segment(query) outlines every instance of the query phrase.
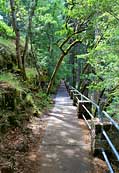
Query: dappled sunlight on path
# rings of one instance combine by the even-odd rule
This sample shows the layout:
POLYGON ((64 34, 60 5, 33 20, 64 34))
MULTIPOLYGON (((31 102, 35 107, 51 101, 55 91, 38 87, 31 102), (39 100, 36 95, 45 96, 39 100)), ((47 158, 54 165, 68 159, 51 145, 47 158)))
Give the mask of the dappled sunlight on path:
POLYGON ((62 83, 57 93, 55 100, 55 105, 51 112, 49 114, 49 120, 48 124, 42 143, 40 147, 41 153, 41 167, 39 173, 104 173, 100 170, 99 172, 94 169, 93 159, 90 153, 90 135, 88 130, 83 120, 78 120, 77 116, 76 115, 76 107, 72 106, 72 102, 66 90, 64 83, 62 83))

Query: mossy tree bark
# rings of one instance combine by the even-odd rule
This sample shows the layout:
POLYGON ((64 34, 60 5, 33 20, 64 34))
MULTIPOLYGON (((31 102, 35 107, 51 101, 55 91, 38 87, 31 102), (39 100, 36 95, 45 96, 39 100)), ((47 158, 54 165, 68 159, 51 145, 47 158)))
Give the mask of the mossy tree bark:
POLYGON ((16 54, 18 65, 18 67, 21 71, 22 67, 22 62, 20 52, 20 34, 17 22, 16 12, 15 7, 15 1, 14 0, 10 0, 11 12, 12 18, 12 22, 13 30, 15 31, 16 39, 16 54))

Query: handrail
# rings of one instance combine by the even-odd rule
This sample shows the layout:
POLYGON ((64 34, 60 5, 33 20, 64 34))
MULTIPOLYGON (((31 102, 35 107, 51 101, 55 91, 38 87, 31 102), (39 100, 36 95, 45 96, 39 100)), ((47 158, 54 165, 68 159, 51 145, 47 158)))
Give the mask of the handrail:
POLYGON ((79 93, 80 95, 88 101, 89 101, 98 108, 100 107, 93 101, 85 96, 80 92, 73 87, 70 88, 76 91, 75 92, 79 93))
POLYGON ((80 92, 73 87, 71 86, 69 86, 70 90, 73 91, 77 92, 81 97, 85 99, 91 103, 92 103, 93 107, 94 105, 98 111, 98 117, 101 121, 102 119, 102 115, 100 107, 93 101, 87 97, 85 96, 80 92))
POLYGON ((102 112, 99 106, 93 101, 87 97, 85 96, 80 92, 74 88, 75 87, 69 86, 71 87, 71 91, 72 89, 84 98, 88 101, 90 101, 98 110, 99 113, 101 111, 101 115, 102 114, 114 125, 117 130, 119 130, 119 125, 109 116, 107 112, 103 111, 102 112))
POLYGON ((110 120, 110 121, 115 127, 119 132, 119 125, 109 116, 107 112, 103 111, 102 110, 103 115, 110 120))
POLYGON ((85 117, 86 116, 82 115, 89 129, 91 130, 91 127, 88 121, 85 117))
MULTIPOLYGON (((90 101, 88 102, 92 103, 93 106, 95 106, 98 112, 98 117, 102 125, 101 128, 102 133, 106 140, 108 144, 112 150, 114 154, 118 161, 119 161, 119 154, 112 142, 108 136, 106 132, 103 128, 103 122, 104 118, 107 118, 110 123, 113 124, 117 131, 118 130, 119 132, 119 127, 118 123, 113 120, 109 115, 108 113, 102 110, 101 109, 99 105, 98 105, 93 101, 92 100, 85 96, 80 92, 78 90, 71 86, 69 86, 69 90, 74 93, 72 94, 75 96, 77 97, 75 97, 78 103, 81 101, 90 101), (76 96, 79 95, 81 96, 81 100, 76 96)), ((102 154, 106 162, 109 169, 110 173, 114 173, 113 169, 109 160, 107 156, 105 150, 104 152, 104 148, 101 148, 102 154)), ((88 110, 84 104, 82 105, 83 107, 90 116, 92 120, 94 118, 90 111, 88 110)), ((84 115, 83 116, 83 117, 86 122, 86 125, 87 123, 89 129, 91 130, 90 123, 89 125, 88 121, 84 115)))
POLYGON ((114 171, 111 165, 111 163, 110 163, 108 158, 103 148, 101 149, 102 153, 102 154, 106 162, 109 169, 110 173, 114 173, 114 171))
POLYGON ((111 141, 104 129, 102 129, 102 132, 107 141, 109 145, 112 149, 113 152, 117 158, 118 162, 119 160, 119 154, 114 146, 111 141))
POLYGON ((92 118, 94 118, 90 111, 83 105, 82 105, 86 111, 90 116, 92 118))

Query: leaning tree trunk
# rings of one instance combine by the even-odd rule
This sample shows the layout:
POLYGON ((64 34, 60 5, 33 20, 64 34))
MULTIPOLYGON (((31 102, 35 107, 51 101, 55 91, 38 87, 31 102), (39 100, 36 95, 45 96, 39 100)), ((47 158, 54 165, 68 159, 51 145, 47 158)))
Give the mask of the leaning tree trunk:
POLYGON ((56 65, 53 73, 50 80, 47 90, 47 93, 48 95, 51 89, 56 75, 58 70, 59 70, 59 68, 65 56, 65 54, 63 53, 60 58, 56 65))
POLYGON ((55 78, 61 64, 64 58, 69 52, 71 49, 71 48, 75 46, 75 44, 80 43, 80 41, 79 40, 75 40, 72 44, 70 44, 68 48, 67 48, 65 52, 62 48, 63 47, 61 46, 65 44, 63 42, 62 44, 60 47, 62 51, 62 53, 59 60, 56 65, 52 75, 50 81, 48 85, 47 92, 47 94, 49 94, 53 84, 55 78))
POLYGON ((14 0, 10 0, 11 11, 12 19, 12 25, 15 32, 16 38, 16 55, 17 59, 18 67, 21 71, 22 68, 22 62, 20 54, 20 34, 17 22, 16 13, 15 8, 15 4, 14 0))

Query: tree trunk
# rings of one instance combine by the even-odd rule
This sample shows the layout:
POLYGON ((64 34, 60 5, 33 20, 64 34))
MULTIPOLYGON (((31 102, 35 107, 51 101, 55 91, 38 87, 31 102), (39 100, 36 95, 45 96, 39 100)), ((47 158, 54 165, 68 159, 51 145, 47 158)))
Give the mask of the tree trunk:
MULTIPOLYGON (((99 105, 102 109, 104 105, 100 105, 101 100, 105 92, 105 87, 100 93, 98 99, 97 105, 99 105)), ((94 115, 95 118, 96 116, 97 110, 96 108, 94 115)), ((97 92, 96 94, 98 95, 97 92)))
POLYGON ((34 62, 35 67, 38 74, 38 78, 40 79, 41 74, 40 73, 39 66, 37 64, 37 57, 36 57, 34 49, 33 50, 32 39, 30 43, 31 45, 31 50, 32 56, 34 60, 33 62, 34 62))
POLYGON ((33 15, 34 17, 34 12, 37 5, 37 1, 39 0, 34 0, 36 1, 32 0, 31 4, 32 4, 30 11, 29 18, 28 27, 25 41, 25 45, 23 54, 22 59, 23 73, 24 80, 26 80, 26 75, 25 64, 28 50, 29 38, 30 40, 31 34, 32 21, 33 15))
POLYGON ((11 12, 12 18, 12 22, 13 30, 15 31, 16 39, 16 55, 17 59, 18 67, 21 71, 22 68, 22 62, 20 54, 20 34, 17 22, 16 14, 15 9, 15 4, 14 0, 10 0, 11 12))
POLYGON ((77 64, 75 54, 73 57, 73 67, 72 71, 73 77, 73 87, 76 88, 76 62, 77 64))
POLYGON ((71 85, 74 87, 76 87, 76 68, 75 67, 76 63, 75 59, 76 61, 75 56, 75 52, 73 50, 70 52, 70 56, 69 59, 70 57, 71 70, 72 76, 71 81, 71 85))
POLYGON ((77 43, 81 43, 80 42, 79 40, 76 40, 72 42, 66 50, 65 52, 62 48, 62 46, 65 44, 62 43, 60 47, 60 48, 62 52, 62 53, 59 60, 56 65, 52 75, 50 81, 48 85, 47 92, 47 94, 49 94, 51 89, 56 75, 58 70, 59 70, 59 68, 65 56, 68 54, 72 47, 74 47, 77 43))
POLYGON ((50 80, 47 90, 47 93, 48 95, 51 89, 56 75, 58 70, 59 70, 59 68, 65 56, 65 54, 63 52, 62 55, 61 55, 59 60, 56 65, 53 73, 50 80))

